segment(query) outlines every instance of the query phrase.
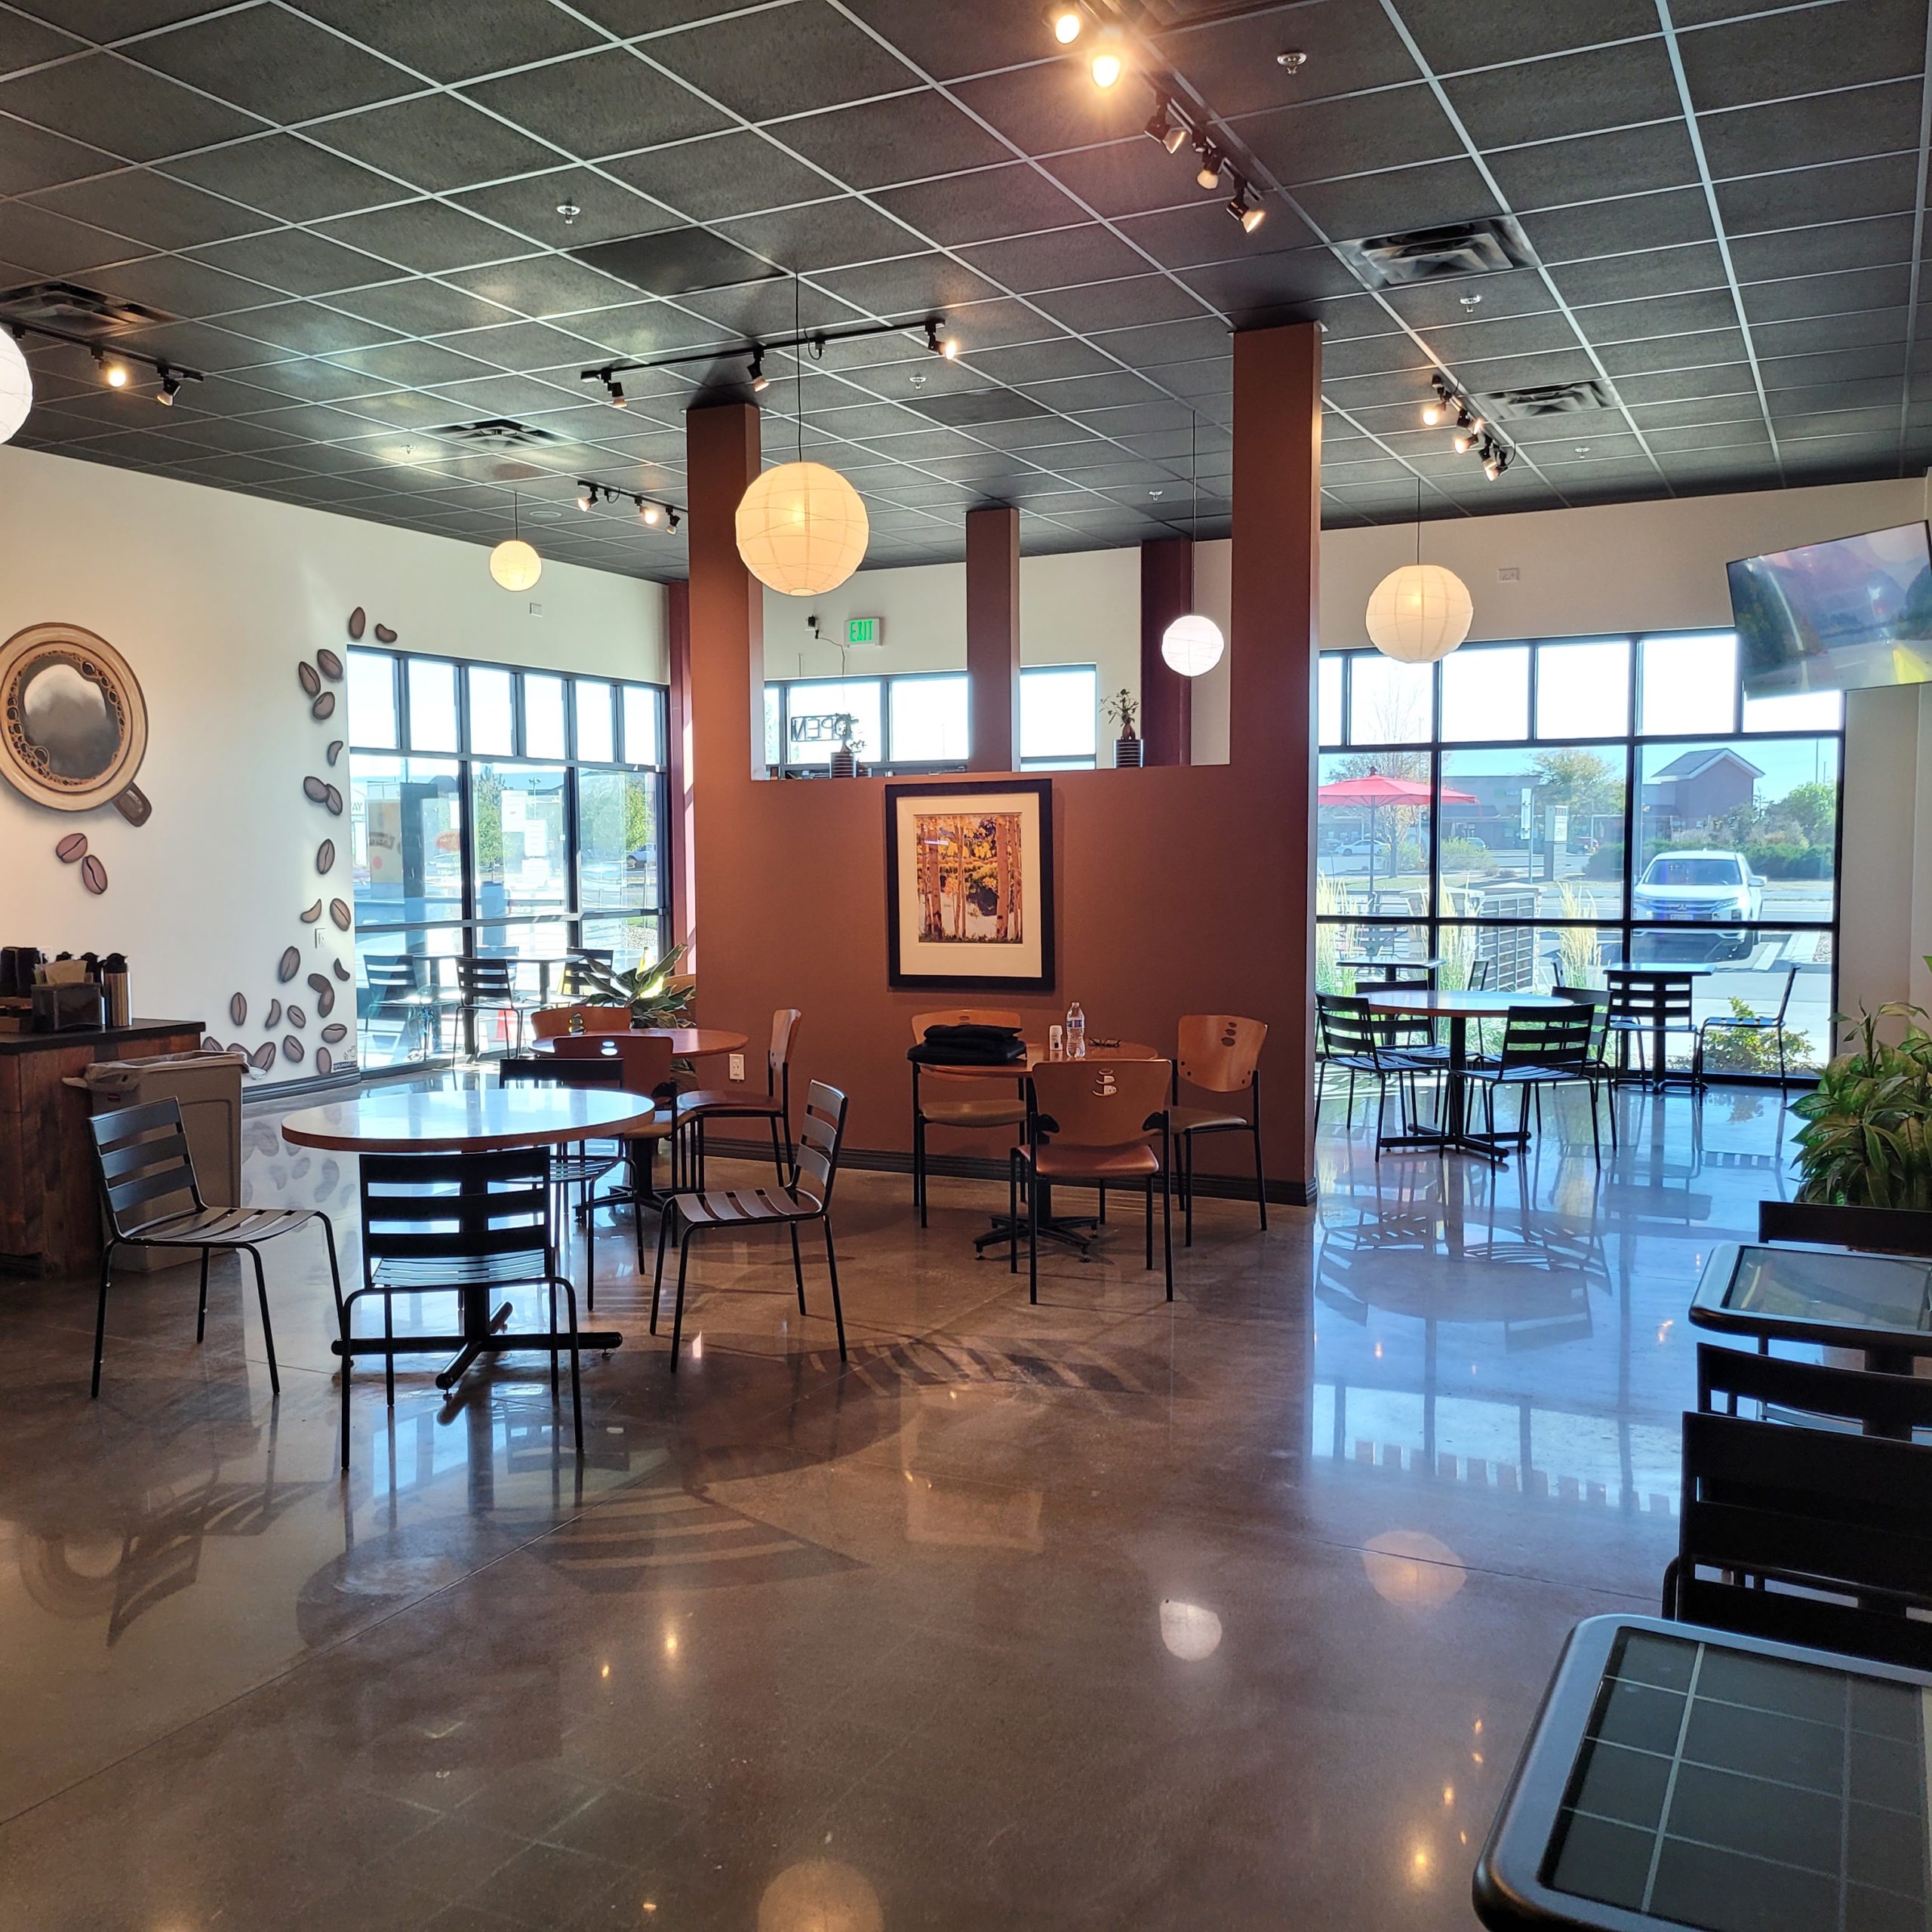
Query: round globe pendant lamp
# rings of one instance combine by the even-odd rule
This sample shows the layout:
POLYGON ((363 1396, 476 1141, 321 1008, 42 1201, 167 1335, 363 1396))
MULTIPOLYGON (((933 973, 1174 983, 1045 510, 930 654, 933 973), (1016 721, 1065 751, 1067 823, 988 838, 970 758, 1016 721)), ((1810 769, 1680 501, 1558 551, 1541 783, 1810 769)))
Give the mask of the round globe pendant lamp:
MULTIPOLYGON (((1195 611, 1174 620, 1163 632, 1161 647, 1162 658, 1169 668, 1189 678, 1199 676, 1214 669, 1225 653, 1225 641, 1219 626, 1211 619, 1195 611)), ((1191 543, 1198 542, 1198 485, 1195 418, 1190 417, 1190 466, 1192 491, 1191 543)))
POLYGON ((1398 662, 1431 663, 1452 653, 1466 638, 1473 622, 1472 601, 1467 587, 1452 571, 1421 562, 1421 478, 1417 477, 1417 560, 1389 574, 1375 587, 1368 601, 1364 622, 1371 641, 1383 654, 1398 662))
MULTIPOLYGON (((520 534, 497 544, 490 554, 489 565, 491 577, 499 586, 507 591, 520 592, 532 588, 540 578, 542 558, 532 545, 520 539, 520 534)), ((520 531, 517 500, 513 496, 513 531, 520 531)))
MULTIPOLYGON (((743 564, 761 583, 783 595, 813 597, 835 589, 852 575, 863 559, 869 540, 869 520, 863 501, 850 482, 829 466, 803 459, 802 362, 794 349, 798 459, 764 472, 749 485, 737 507, 734 521, 736 544, 743 564)), ((799 334, 799 281, 795 274, 795 337, 799 334)))
POLYGON ((33 392, 30 371, 17 340, 10 331, 0 331, 0 444, 11 440, 23 423, 32 407, 33 392))

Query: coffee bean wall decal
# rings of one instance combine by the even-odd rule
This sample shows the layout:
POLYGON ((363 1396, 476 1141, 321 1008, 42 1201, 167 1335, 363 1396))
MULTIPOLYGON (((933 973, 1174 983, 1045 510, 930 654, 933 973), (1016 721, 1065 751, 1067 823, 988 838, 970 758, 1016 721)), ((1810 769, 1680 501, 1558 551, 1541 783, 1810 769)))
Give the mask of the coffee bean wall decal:
POLYGON ((285 951, 278 964, 277 973, 278 980, 285 984, 294 978, 300 968, 301 958, 300 949, 291 945, 285 951))
POLYGON ((265 1029, 272 1029, 280 1023, 282 1011, 282 1004, 278 999, 271 1001, 263 1021, 265 1029))
POLYGON ((275 1043, 269 1040, 259 1046, 249 1057, 249 1064, 257 1072, 266 1072, 274 1065, 275 1054, 275 1043))
POLYGON ((333 1044, 339 1043, 347 1037, 348 1028, 343 1023, 336 1022, 325 1026, 321 1030, 321 1037, 323 1041, 333 1044))
POLYGON ((325 801, 328 788, 325 780, 313 776, 307 776, 303 779, 303 786, 305 795, 312 802, 322 803, 325 801))
POLYGON ((327 1075, 333 1070, 333 1057, 327 1046, 318 1046, 314 1057, 314 1064, 318 1074, 327 1075))
POLYGON ((297 664, 298 679, 305 694, 312 700, 320 691, 321 681, 320 675, 315 669, 304 660, 297 664))
POLYGON ((335 740, 331 742, 327 748, 325 755, 327 762, 332 768, 335 764, 344 746, 344 740, 335 740))
POLYGON ((302 1041, 291 1035, 285 1037, 281 1043, 284 1056, 291 1062, 300 1063, 305 1057, 305 1050, 302 1041))
POLYGON ((57 857, 63 863, 75 863, 85 857, 88 851, 88 841, 85 834, 75 832, 64 837, 55 846, 57 857))
POLYGON ((315 653, 315 663, 322 675, 331 681, 340 681, 343 675, 343 663, 340 657, 331 650, 321 647, 315 653))
POLYGON ((109 882, 105 867, 99 859, 90 854, 82 859, 80 863, 81 881, 89 893, 97 896, 104 894, 109 882))
POLYGON ((286 1008, 286 1017, 288 1024, 299 1030, 306 1028, 307 1020, 305 1011, 299 1006, 291 1004, 286 1008))
POLYGON ((332 691, 324 691, 315 697, 311 708, 311 715, 316 721, 325 721, 333 715, 336 708, 336 694, 332 691))
POLYGON ((232 1023, 238 1026, 245 1024, 248 1009, 247 1001, 244 994, 238 991, 232 995, 228 1006, 232 1023))
POLYGON ((319 918, 322 910, 323 902, 319 899, 309 908, 302 912, 299 916, 301 922, 306 924, 315 924, 319 918))
POLYGON ((341 961, 338 960, 331 961, 331 970, 338 981, 346 983, 353 977, 351 971, 341 961))
POLYGON ((317 1010, 319 1015, 325 1017, 332 1011, 336 996, 333 983, 318 973, 307 977, 307 983, 315 992, 317 1010))
MULTIPOLYGON (((339 930, 346 932, 349 930, 352 921, 352 915, 347 903, 339 898, 331 899, 328 909, 331 919, 339 930)), ((346 981, 349 977, 348 971, 338 968, 338 977, 346 981)))
POLYGON ((315 860, 316 869, 318 874, 325 874, 332 870, 336 859, 336 848, 333 841, 325 839, 318 848, 315 860))
POLYGON ((352 641, 359 641, 364 634, 366 621, 365 613, 362 607, 358 606, 351 613, 348 620, 348 635, 352 641))
POLYGON ((343 810, 343 796, 337 787, 331 784, 325 786, 323 801, 332 815, 340 816, 343 810))
POLYGON ((384 644, 392 644, 397 641, 398 634, 395 630, 379 622, 374 627, 374 633, 377 641, 384 644))
POLYGON ((220 1042, 212 1035, 204 1035, 201 1042, 201 1051, 205 1053, 219 1053, 223 1051, 220 1042))

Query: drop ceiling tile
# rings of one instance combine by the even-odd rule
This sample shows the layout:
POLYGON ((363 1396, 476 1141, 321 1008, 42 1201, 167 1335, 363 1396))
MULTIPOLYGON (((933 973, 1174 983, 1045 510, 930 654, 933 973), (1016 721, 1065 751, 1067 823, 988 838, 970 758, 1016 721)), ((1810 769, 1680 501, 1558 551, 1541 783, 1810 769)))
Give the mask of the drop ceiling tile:
POLYGON ((1675 118, 1682 111, 1671 67, 1660 38, 1653 38, 1454 77, 1443 84, 1451 100, 1474 141, 1484 149, 1675 118))
POLYGON ((1700 131, 1712 173, 1718 180, 1917 149, 1921 82, 1914 79, 1700 116, 1700 131))
POLYGON ((292 301, 242 311, 226 317, 226 325, 238 334, 305 355, 359 348, 395 340, 395 331, 362 318, 306 302, 292 301))
POLYGON ((421 84, 405 70, 280 6, 260 3, 196 20, 131 43, 125 51, 143 65, 272 122, 284 122, 361 107, 417 91, 421 84))
POLYGON ((1755 389, 1728 395, 1681 398, 1663 403, 1629 403, 1629 414, 1647 434, 1655 429, 1690 427, 1744 421, 1761 424, 1762 411, 1755 389))
POLYGON ((1743 291, 1745 312, 1749 321, 1772 322, 1826 315, 1850 315, 1859 311, 1890 308, 1908 302, 1913 279, 1909 268, 1899 266, 1751 284, 1743 291))
MULTIPOLYGON (((1532 268, 1465 278, 1447 278, 1417 286, 1393 288, 1382 292, 1387 303, 1404 320, 1418 328, 1438 328, 1516 315, 1550 312, 1558 306, 1541 274, 1532 268)), ((1392 326, 1370 297, 1361 299, 1386 318, 1377 334, 1392 326)), ((1322 319, 1328 321, 1331 311, 1324 309, 1322 319)))
MULTIPOLYGON (((629 301, 613 306, 569 312, 568 330, 617 356, 646 358, 710 344, 719 340, 720 325, 668 303, 629 301)), ((635 371, 626 378, 627 392, 635 398, 653 393, 675 394, 682 391, 682 380, 669 372, 644 383, 635 371)))
POLYGON ((1749 282, 1911 261, 1913 251, 1913 220, 1909 213, 1732 239, 1730 253, 1740 281, 1749 282))
POLYGON ((380 386, 368 375, 312 358, 297 358, 249 369, 246 380, 251 386, 270 396, 283 396, 316 402, 338 401, 366 395, 380 386))
POLYGON ((1295 198, 1319 229, 1332 240, 1359 239, 1482 217, 1503 211, 1472 162, 1465 159, 1400 169, 1306 186, 1298 190, 1295 198))
POLYGON ((829 293, 860 310, 882 318, 946 310, 984 302, 998 294, 995 286, 983 275, 934 251, 885 262, 818 272, 813 279, 829 293))
POLYGON ((785 271, 806 272, 891 258, 924 251, 929 238, 912 232, 856 197, 849 196, 714 223, 717 233, 785 271))
POLYGON ((291 134, 278 132, 174 158, 165 165, 167 174, 285 220, 300 221, 337 215, 409 198, 411 190, 393 180, 291 134))
POLYGON ((1577 325, 1588 340, 1599 346, 1658 337, 1682 335, 1697 331, 1736 328, 1738 320, 1737 306, 1727 289, 1588 306, 1575 310, 1577 325))
MULTIPOLYGON (((1121 235, 1158 266, 1178 270, 1233 260, 1251 261, 1263 256, 1315 247, 1321 242, 1314 229, 1278 195, 1264 197, 1264 221, 1257 231, 1245 233, 1220 199, 1202 196, 1191 205, 1149 215, 1124 218, 1116 225, 1121 235)), ((1343 270, 1343 279, 1349 288, 1360 285, 1343 270)))
POLYGON ((1654 375, 1623 374, 1616 379, 1616 391, 1627 405, 1670 404, 1682 399, 1747 395, 1755 398, 1755 385, 1750 366, 1743 361, 1703 368, 1681 368, 1654 375))
POLYGON ((224 273, 188 257, 170 254, 156 254, 97 272, 91 281, 105 294, 175 313, 214 317, 229 310, 259 306, 272 300, 275 291, 258 283, 224 273))
MULTIPOLYGON (((573 331, 529 321, 518 321, 437 334, 436 339, 444 346, 499 368, 525 372, 552 371, 568 372, 573 391, 577 368, 602 359, 599 345, 573 331)), ((567 396, 553 398, 547 407, 560 407, 574 398, 567 396)))
POLYGON ((1035 306, 1069 328, 1084 334, 1158 322, 1201 318, 1204 312, 1202 301, 1177 280, 1164 275, 1148 274, 1042 293, 1035 298, 1035 306))
MULTIPOLYGON (((1160 144, 1143 137, 1054 157, 1044 164, 1049 173, 1084 206, 1105 218, 1144 214, 1168 208, 1197 205, 1204 195, 1194 178, 1196 164, 1192 158, 1169 155, 1160 144)), ((1213 192, 1217 202, 1226 199, 1229 188, 1226 183, 1213 192)))
POLYGON ((443 334, 463 328, 478 328, 508 320, 507 311, 467 292, 417 277, 348 292, 337 297, 331 306, 401 334, 420 336, 443 334))
POLYGON ((0 118, 0 195, 20 194, 116 169, 118 159, 101 149, 15 118, 0 118))
POLYGON ((821 0, 789 0, 789 3, 749 13, 651 40, 646 50, 650 57, 737 115, 753 122, 795 111, 806 101, 829 106, 901 90, 916 84, 918 77, 907 65, 821 0))
POLYGON ((429 94, 314 124, 304 131, 312 140, 434 193, 456 190, 509 176, 540 170, 569 157, 513 131, 453 94, 429 94))
POLYGON ((1454 358, 1444 349, 1435 357, 1406 335, 1389 335, 1323 344, 1322 367, 1324 382, 1451 363, 1454 358))
POLYGON ((1204 316, 1194 320, 1149 325, 1096 334, 1091 338, 1095 346, 1133 368, 1155 370, 1157 380, 1165 381, 1165 368, 1175 363, 1216 358, 1228 352, 1230 346, 1229 328, 1220 318, 1204 316))
POLYGON ((1838 4, 1786 11, 1681 34, 1678 43, 1694 105, 1700 112, 1920 74, 1926 60, 1926 23, 1916 8, 1887 0, 1838 0, 1838 4))
POLYGON ((0 202, 0 255, 41 276, 66 277, 114 261, 146 253, 146 250, 125 235, 115 235, 23 202, 0 202))
POLYGON ((1712 329, 1694 334, 1604 344, 1598 349, 1600 360, 1613 377, 1691 368, 1737 361, 1743 358, 1746 348, 1741 332, 1734 328, 1712 329))
POLYGON ((1013 72, 964 83, 953 90, 963 106, 1027 154, 1049 155, 1140 135, 1149 117, 1149 103, 1145 89, 1128 85, 1104 92, 1093 86, 1082 62, 1060 57, 1013 72))
POLYGON ((1577 306, 1724 288, 1727 285, 1722 254, 1714 244, 1695 244, 1636 252, 1605 259, 1561 265, 1549 272, 1555 286, 1568 303, 1577 306))
POLYGON ((525 239, 441 201, 422 198, 316 223, 316 234, 418 272, 442 273, 528 254, 530 245, 525 239))
POLYGON ((1320 298, 1357 290, 1360 287, 1340 262, 1324 248, 1293 250, 1183 270, 1180 278, 1203 296, 1238 326, 1251 325, 1264 318, 1302 310, 1320 298))
POLYGON ((330 358, 340 366, 389 382, 423 386, 451 383, 489 372, 473 359, 432 343, 403 342, 333 354, 330 358))
POLYGON ((1652 0, 1540 0, 1534 8, 1472 8, 1466 0, 1400 0, 1398 11, 1429 63, 1438 72, 1514 62, 1617 40, 1657 35, 1659 22, 1652 0))
POLYGON ((1091 281, 1116 278, 1147 271, 1149 258, 1097 223, 967 247, 958 251, 967 263, 998 284, 1022 294, 1091 281))
POLYGON ((1809 389, 1815 386, 1890 379, 1903 375, 1906 357, 1903 343, 1814 354, 1760 357, 1758 366, 1766 389, 1809 389))
POLYGON ((568 54, 599 43, 599 35, 559 8, 529 5, 525 0, 293 0, 301 12, 328 23, 358 42, 439 82, 451 82, 568 54))
POLYGON ((625 49, 602 49, 473 85, 464 89, 464 97, 579 158, 589 159, 635 149, 640 132, 646 130, 657 140, 672 141, 717 131, 728 125, 725 114, 625 49))
POLYGON ((1021 8, 1008 14, 982 8, 936 6, 929 0, 848 0, 849 10, 891 42, 906 58, 937 80, 945 81, 1035 60, 1052 48, 1037 12, 1021 8))
POLYGON ((1716 192, 1720 211, 1728 231, 1737 236, 1768 230, 1798 228, 1820 221, 1847 220, 1909 210, 1915 199, 1917 156, 1902 155, 1866 159, 1718 183, 1716 192))
POLYGON ((837 185, 758 133, 737 131, 622 155, 602 163, 603 168, 653 199, 696 222, 825 198, 837 185))
POLYGON ((1753 322, 1753 342, 1761 356, 1815 353, 1903 342, 1906 338, 1910 312, 1903 307, 1866 311, 1850 315, 1835 314, 1774 323, 1753 322))
POLYGON ((260 125, 255 118, 114 54, 97 52, 0 82, 0 113, 10 114, 133 161, 149 161, 257 131, 260 125))
POLYGON ((1282 9, 1178 28, 1160 38, 1158 45, 1165 57, 1222 115, 1233 115, 1414 80, 1417 72, 1414 59, 1381 7, 1340 8, 1324 5, 1282 9), (1277 64, 1275 55, 1291 47, 1309 57, 1300 72, 1292 74, 1277 64))
POLYGON ((1695 154, 1683 122, 1674 121, 1499 150, 1487 155, 1488 164, 1510 208, 1519 211, 1584 203, 1600 195, 1605 183, 1614 183, 1628 194, 1651 192, 1696 184, 1699 179, 1695 154))
POLYGON ((293 294, 317 295, 392 277, 395 269, 368 254, 299 229, 287 228, 195 251, 191 259, 225 272, 245 277, 293 294))
POLYGON ((789 280, 772 280, 694 294, 682 299, 678 306, 704 324, 713 325, 709 340, 732 336, 769 337, 817 328, 832 329, 860 325, 866 319, 857 311, 816 290, 804 288, 789 280))
POLYGON ((1522 227, 1540 259, 1548 263, 1614 255, 1626 252, 1711 240, 1714 235, 1706 199, 1700 189, 1686 189, 1601 201, 1523 217, 1522 227))
MULTIPOLYGON (((1465 146, 1429 87, 1417 83, 1358 95, 1293 105, 1244 118, 1234 125, 1236 134, 1279 180, 1292 188, 1302 183, 1463 156, 1465 146)), ((1184 149, 1174 162, 1184 165, 1192 158, 1184 149)))
MULTIPOLYGON (((1491 361, 1503 356, 1571 351, 1578 346, 1577 332, 1558 312, 1482 319, 1484 312, 1478 310, 1475 318, 1462 324, 1427 330, 1425 337, 1429 349, 1447 361, 1458 366, 1472 361, 1491 361)), ((1391 367, 1409 367, 1407 361, 1392 363, 1391 367)))
POLYGON ((1652 448, 1661 459, 1688 451, 1724 448, 1757 448, 1769 452, 1770 441, 1761 411, 1750 418, 1678 428, 1651 428, 1647 433, 1652 448))
POLYGON ((931 88, 920 91, 784 121, 770 131, 776 138, 852 189, 866 189, 993 165, 1012 158, 1009 147, 931 88))
POLYGON ((950 248, 1073 225, 1088 218, 1085 211, 1044 175, 1023 162, 882 192, 875 198, 880 205, 928 242, 950 248))
POLYGON ((232 238, 271 225, 267 218, 148 170, 135 168, 40 191, 27 198, 31 206, 127 235, 152 248, 189 248, 232 238))
POLYGON ((671 211, 587 168, 568 168, 462 193, 456 198, 463 205, 490 221, 502 224, 541 246, 568 249, 644 233, 675 224, 676 217, 671 211), (558 211, 567 206, 577 211, 567 220, 558 211))

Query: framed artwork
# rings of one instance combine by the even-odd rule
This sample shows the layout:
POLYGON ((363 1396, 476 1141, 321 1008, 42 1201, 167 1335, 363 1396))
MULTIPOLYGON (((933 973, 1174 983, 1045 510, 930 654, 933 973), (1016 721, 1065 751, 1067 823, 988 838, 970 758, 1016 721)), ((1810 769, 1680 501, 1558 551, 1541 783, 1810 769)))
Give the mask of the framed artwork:
POLYGON ((984 782, 939 781, 888 784, 885 793, 889 974, 893 986, 1013 992, 1048 990, 1054 985, 1052 792, 1050 780, 999 779, 984 782))

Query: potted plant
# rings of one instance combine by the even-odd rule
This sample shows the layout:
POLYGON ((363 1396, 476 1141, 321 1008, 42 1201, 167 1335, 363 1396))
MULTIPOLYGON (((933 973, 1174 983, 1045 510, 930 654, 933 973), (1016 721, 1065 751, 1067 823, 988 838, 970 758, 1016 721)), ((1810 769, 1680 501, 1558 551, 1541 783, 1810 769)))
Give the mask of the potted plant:
POLYGON ((829 721, 838 740, 838 748, 830 755, 829 774, 834 778, 856 777, 857 771, 857 753, 863 747, 863 740, 857 737, 857 718, 852 713, 834 713, 829 721))
POLYGON ((564 978, 565 994, 592 1005, 620 1005, 629 1007, 634 1028, 666 1027, 688 1024, 695 986, 694 979, 677 972, 688 948, 680 943, 656 961, 622 972, 583 955, 573 955, 564 978))
POLYGON ((1780 1232, 1789 1238, 1932 1254, 1932 1037, 1919 1023, 1927 1016, 1916 1006, 1887 1003, 1875 1014, 1861 1012, 1859 1043, 1826 1066, 1816 1091, 1793 1103, 1803 1124, 1795 1137, 1801 1184, 1795 1200, 1776 1214, 1780 1232), (1894 1043, 1879 1037, 1881 1020, 1905 1020, 1903 1036, 1894 1043))
POLYGON ((1128 688, 1123 688, 1103 702, 1103 715, 1116 723, 1118 728, 1115 743, 1115 764, 1117 768, 1140 768, 1143 762, 1143 746, 1135 730, 1139 706, 1137 700, 1128 688))

